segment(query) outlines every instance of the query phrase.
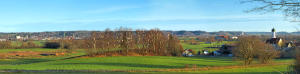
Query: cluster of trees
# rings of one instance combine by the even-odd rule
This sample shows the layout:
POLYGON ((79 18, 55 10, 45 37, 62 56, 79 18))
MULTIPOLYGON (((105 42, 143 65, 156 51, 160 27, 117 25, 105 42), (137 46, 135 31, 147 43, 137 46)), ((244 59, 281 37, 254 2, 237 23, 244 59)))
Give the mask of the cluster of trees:
MULTIPOLYGON (((120 29, 113 31, 112 31, 108 29, 104 31, 100 32, 92 32, 90 36, 87 38, 79 40, 68 39, 52 40, 48 41, 43 45, 43 48, 63 49, 67 49, 68 51, 72 51, 75 49, 86 49, 87 54, 91 56, 102 55, 109 56, 113 54, 130 55, 134 54, 139 55, 148 55, 169 56, 181 56, 182 52, 183 52, 183 48, 180 43, 180 41, 176 36, 169 33, 165 33, 157 29, 147 30, 140 30, 132 31, 131 29, 125 28, 120 28, 120 29)), ((38 48, 42 47, 37 45, 31 41, 16 41, 12 43, 14 41, 3 41, 5 42, 0 42, 0 49, 11 48, 38 48)))
POLYGON ((0 41, 0 49, 5 49, 12 48, 11 43, 11 41, 0 41))
POLYGON ((266 63, 270 63, 274 58, 278 57, 279 53, 280 52, 276 50, 269 44, 267 44, 259 39, 259 38, 254 36, 250 36, 248 37, 241 37, 237 43, 237 47, 234 49, 233 50, 233 54, 237 60, 238 59, 244 61, 244 64, 247 65, 251 64, 254 59, 254 58, 258 58, 258 59, 260 62, 265 64, 266 63))
POLYGON ((295 64, 290 67, 292 67, 292 71, 290 71, 290 74, 296 74, 300 73, 300 52, 299 48, 296 48, 296 52, 297 54, 295 56, 295 64))
POLYGON ((214 36, 197 36, 197 40, 204 42, 215 42, 216 41, 214 36))
POLYGON ((175 36, 171 34, 165 34, 161 31, 157 29, 153 29, 148 31, 142 30, 131 31, 131 29, 125 28, 119 28, 121 29, 115 31, 111 31, 108 29, 103 32, 93 32, 89 38, 85 40, 88 49, 87 50, 88 55, 105 55, 113 52, 117 54, 129 55, 133 53, 135 54, 142 55, 150 55, 169 56, 180 56, 183 50, 182 45, 181 47, 179 39, 175 36))
POLYGON ((88 48, 86 42, 87 44, 86 40, 80 40, 66 39, 62 39, 58 40, 52 40, 48 41, 44 44, 43 48, 47 48, 58 49, 66 49, 68 53, 72 52, 77 49, 86 49, 88 48))
POLYGON ((27 48, 39 48, 40 46, 36 44, 32 41, 13 41, 15 42, 9 41, 0 41, 0 49, 11 49, 22 48, 20 49, 27 48))
POLYGON ((21 46, 18 47, 20 48, 39 48, 40 46, 36 44, 32 41, 27 41, 25 42, 21 42, 21 46))

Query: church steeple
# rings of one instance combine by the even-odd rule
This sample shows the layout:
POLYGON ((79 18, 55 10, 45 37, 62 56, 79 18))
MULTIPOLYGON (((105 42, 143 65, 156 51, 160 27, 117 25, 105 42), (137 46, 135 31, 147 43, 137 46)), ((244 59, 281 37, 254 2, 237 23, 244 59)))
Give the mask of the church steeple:
POLYGON ((274 27, 272 30, 272 38, 276 38, 276 32, 274 27))

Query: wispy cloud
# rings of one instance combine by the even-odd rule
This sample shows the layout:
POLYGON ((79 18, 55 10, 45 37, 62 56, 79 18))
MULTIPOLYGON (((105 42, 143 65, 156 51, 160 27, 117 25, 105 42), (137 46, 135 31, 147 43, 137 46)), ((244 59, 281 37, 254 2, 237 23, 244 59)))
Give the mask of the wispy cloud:
POLYGON ((91 10, 83 11, 83 13, 90 14, 97 14, 108 13, 120 11, 125 10, 138 8, 140 7, 134 6, 114 6, 112 7, 102 8, 91 10))

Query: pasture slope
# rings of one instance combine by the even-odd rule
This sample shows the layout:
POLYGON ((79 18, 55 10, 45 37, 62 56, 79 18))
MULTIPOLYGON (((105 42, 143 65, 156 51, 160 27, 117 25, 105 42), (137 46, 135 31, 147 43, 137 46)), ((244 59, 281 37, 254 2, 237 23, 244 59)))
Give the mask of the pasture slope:
POLYGON ((99 73, 103 74, 107 73, 110 74, 131 73, 135 74, 146 73, 152 74, 155 73, 165 73, 180 74, 185 73, 189 74, 200 73, 226 73, 230 74, 235 73, 239 74, 240 73, 277 73, 286 72, 288 65, 293 61, 290 59, 277 59, 274 65, 252 66, 246 67, 240 66, 240 62, 232 61, 232 58, 228 57, 179 57, 157 56, 117 56, 113 57, 97 57, 89 58, 85 57, 70 59, 62 59, 65 57, 46 57, 42 58, 24 59, 2 59, 0 62, 0 70, 2 70, 2 73, 25 74, 36 74, 34 73, 43 74, 55 74, 60 73, 67 74, 65 73, 76 74, 92 74, 99 73))
MULTIPOLYGON (((269 65, 265 65, 255 64, 251 66, 246 67, 241 65, 241 63, 237 61, 233 61, 231 57, 214 57, 206 56, 184 57, 158 56, 123 56, 101 57, 85 57, 69 58, 72 57, 81 56, 86 54, 82 50, 78 50, 73 53, 66 53, 65 55, 55 56, 46 56, 34 55, 41 53, 50 53, 63 52, 66 50, 57 49, 53 49, 36 48, 32 49, 0 49, 0 54, 4 54, 2 56, 11 57, 9 58, 1 58, 1 55, 0 56, 0 74, 100 74, 98 73, 105 74, 142 74, 140 73, 152 74, 156 73, 161 74, 196 74, 200 73, 209 74, 211 73, 216 74, 222 73, 233 74, 241 74, 239 73, 248 74, 261 74, 272 73, 279 74, 288 71, 288 66, 292 64, 293 60, 291 59, 276 59, 274 63, 269 65), (35 53, 35 54, 15 56, 15 54, 11 55, 13 53, 35 53)), ((206 47, 218 46, 225 43, 231 43, 229 42, 225 42, 221 43, 215 43, 209 44, 201 43, 198 45, 190 45, 182 42, 183 47, 192 49, 199 50, 206 49, 206 47)), ((211 50, 216 50, 215 48, 211 50)))

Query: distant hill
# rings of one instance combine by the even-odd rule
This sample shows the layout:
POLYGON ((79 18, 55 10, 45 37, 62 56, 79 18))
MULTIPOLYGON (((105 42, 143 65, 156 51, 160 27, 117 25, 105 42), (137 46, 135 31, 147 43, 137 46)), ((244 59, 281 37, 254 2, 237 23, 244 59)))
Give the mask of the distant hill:
MULTIPOLYGON (((55 31, 51 32, 26 32, 10 33, 6 33, 0 32, 0 38, 7 38, 11 37, 20 36, 26 37, 27 36, 32 37, 30 36, 47 37, 58 37, 71 36, 78 37, 82 38, 89 37, 91 32, 94 32, 92 31, 55 31)), ((240 35, 244 33, 244 35, 271 35, 271 32, 250 32, 234 31, 224 31, 214 32, 198 31, 162 31, 165 33, 169 33, 174 34, 178 36, 204 36, 213 35, 213 36, 217 35, 221 35, 236 36, 240 35)), ((277 35, 300 35, 300 32, 277 32, 277 35)), ((97 31, 100 32, 102 31, 97 31)))

